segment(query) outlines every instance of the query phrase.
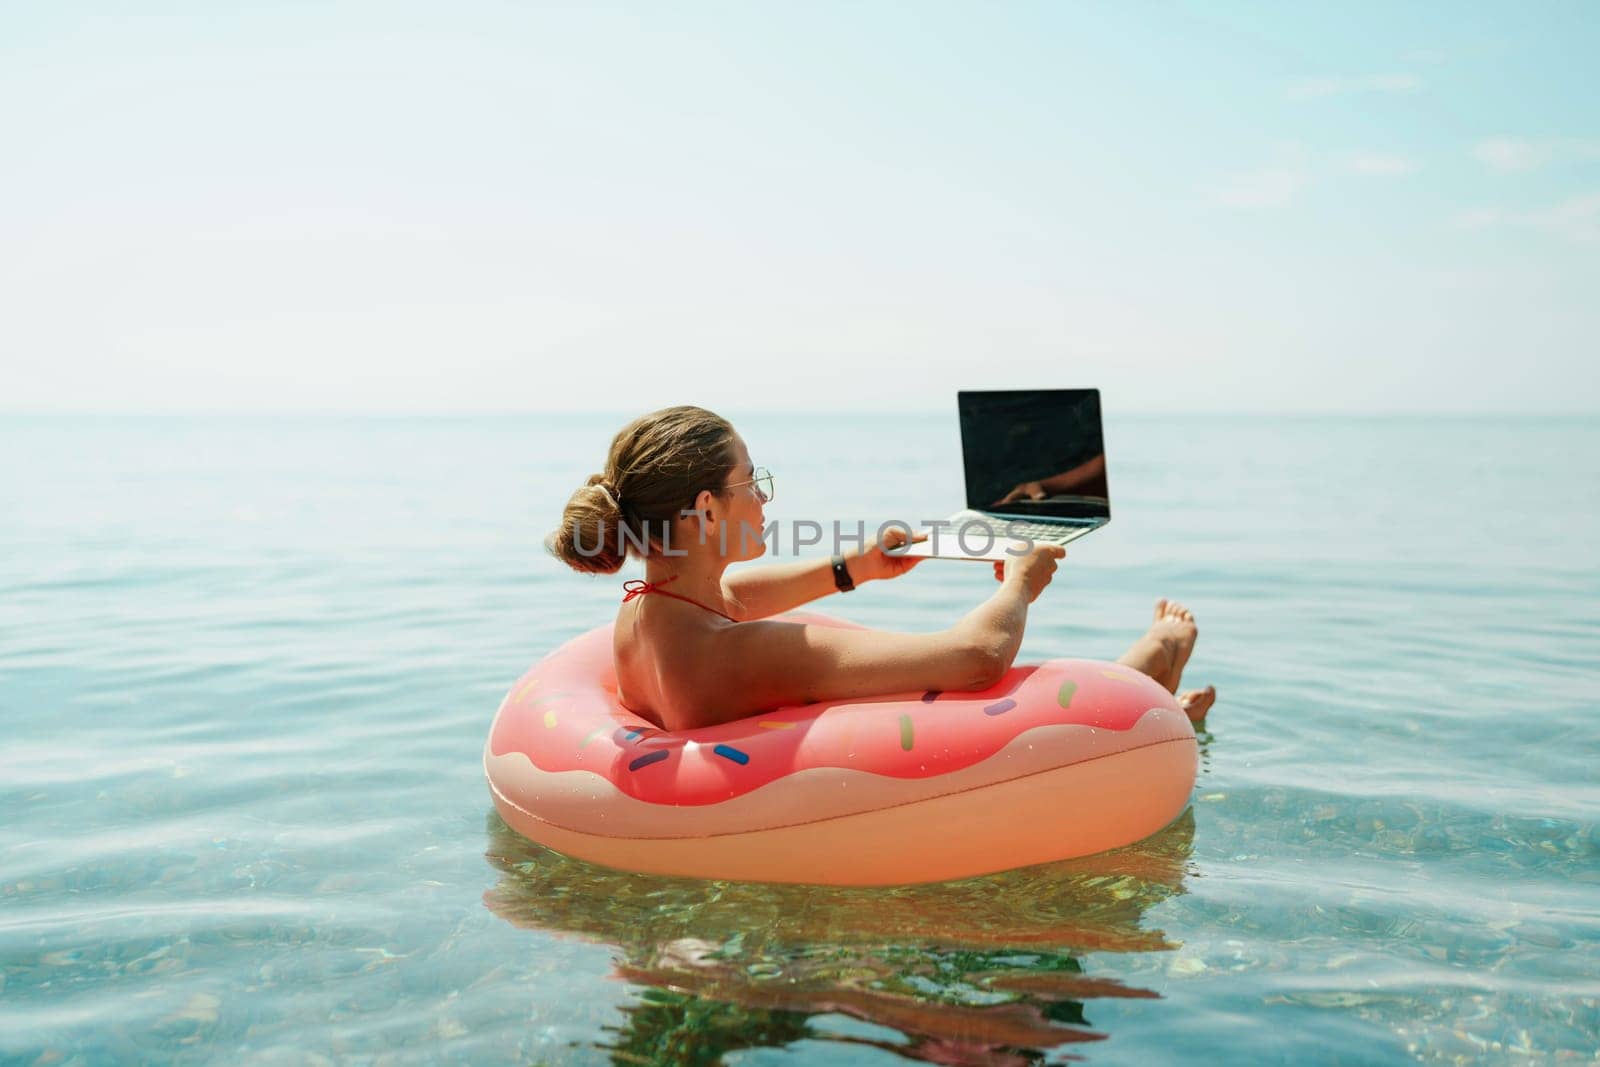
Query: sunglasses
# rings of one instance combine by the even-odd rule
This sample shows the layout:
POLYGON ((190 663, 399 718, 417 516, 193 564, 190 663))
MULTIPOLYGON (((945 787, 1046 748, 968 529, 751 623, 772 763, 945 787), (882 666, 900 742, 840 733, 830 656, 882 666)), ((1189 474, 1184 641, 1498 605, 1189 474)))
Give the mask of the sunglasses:
POLYGON ((748 484, 755 484, 763 498, 763 502, 770 502, 774 497, 773 476, 765 467, 754 467, 754 477, 748 480, 730 484, 723 488, 731 489, 748 484))

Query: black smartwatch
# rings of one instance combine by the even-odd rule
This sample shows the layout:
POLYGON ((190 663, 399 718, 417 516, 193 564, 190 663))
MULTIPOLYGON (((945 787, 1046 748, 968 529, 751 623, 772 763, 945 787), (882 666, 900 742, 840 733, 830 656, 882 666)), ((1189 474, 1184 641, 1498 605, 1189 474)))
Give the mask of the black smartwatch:
POLYGON ((844 555, 834 554, 832 558, 832 567, 835 583, 839 591, 844 592, 852 591, 855 587, 847 569, 844 555))

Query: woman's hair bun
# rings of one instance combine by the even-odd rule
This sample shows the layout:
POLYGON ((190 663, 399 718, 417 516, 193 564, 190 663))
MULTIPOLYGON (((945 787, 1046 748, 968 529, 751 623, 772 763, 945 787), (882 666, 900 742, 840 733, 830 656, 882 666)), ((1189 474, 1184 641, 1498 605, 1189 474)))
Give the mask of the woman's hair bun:
POLYGON ((563 511, 561 526, 546 537, 544 544, 548 552, 577 570, 593 573, 611 574, 620 570, 626 558, 621 529, 623 517, 619 501, 604 484, 606 476, 597 473, 590 477, 584 486, 572 494, 563 511))
POLYGON ((620 498, 616 491, 609 487, 603 475, 591 475, 588 483, 589 487, 596 489, 606 503, 620 514, 622 507, 620 498))
POLYGON ((589 475, 584 486, 573 492, 565 506, 560 527, 545 538, 546 550, 575 569, 591 573, 616 573, 630 553, 643 554, 645 546, 657 545, 657 532, 669 528, 699 491, 724 484, 736 465, 733 427, 714 412, 692 405, 676 405, 641 416, 622 428, 613 438, 602 472, 589 475))

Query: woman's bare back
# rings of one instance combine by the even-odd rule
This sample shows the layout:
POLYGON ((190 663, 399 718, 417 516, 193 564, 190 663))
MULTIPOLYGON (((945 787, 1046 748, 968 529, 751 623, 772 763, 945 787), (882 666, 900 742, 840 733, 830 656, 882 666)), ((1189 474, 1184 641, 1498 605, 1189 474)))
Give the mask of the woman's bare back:
POLYGON ((1010 663, 953 630, 935 634, 909 634, 776 620, 735 621, 709 616, 698 607, 645 598, 653 603, 626 604, 620 609, 612 638, 619 700, 625 708, 668 731, 701 728, 775 708, 849 696, 868 696, 930 688, 966 689, 987 687, 1010 663))
POLYGON ((654 598, 644 597, 620 607, 614 630, 613 651, 618 683, 618 698, 624 707, 663 728, 668 718, 683 721, 675 712, 689 712, 687 707, 677 709, 676 704, 692 705, 697 695, 690 681, 705 674, 700 668, 710 630, 730 624, 687 604, 681 612, 677 605, 654 598))

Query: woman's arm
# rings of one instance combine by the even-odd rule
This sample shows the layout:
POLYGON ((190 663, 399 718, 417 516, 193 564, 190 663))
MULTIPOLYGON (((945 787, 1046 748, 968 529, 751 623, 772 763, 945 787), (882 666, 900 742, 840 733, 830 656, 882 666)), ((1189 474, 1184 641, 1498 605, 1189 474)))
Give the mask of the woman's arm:
POLYGON ((703 639, 707 644, 687 659, 719 665, 714 672, 685 669, 666 683, 685 697, 678 709, 661 709, 667 730, 685 730, 720 724, 766 710, 824 700, 874 696, 931 689, 965 691, 988 689, 1010 669, 1022 639, 1031 592, 1023 580, 1005 580, 992 596, 949 629, 929 635, 774 621, 752 622, 710 630, 703 639))
MULTIPOLYGON (((737 608, 741 622, 763 619, 788 611, 837 591, 832 572, 831 558, 767 564, 723 575, 724 600, 737 608)), ((852 582, 858 586, 871 579, 865 572, 859 553, 844 553, 852 582)))
MULTIPOLYGON (((799 561, 788 564, 771 564, 722 577, 724 600, 736 609, 742 622, 762 619, 788 611, 836 591, 830 561, 799 561)), ((842 553, 852 584, 858 586, 869 581, 897 577, 906 573, 925 557, 907 556, 893 551, 907 544, 927 541, 929 533, 913 534, 899 526, 889 526, 880 538, 871 538, 858 553, 842 553)))

